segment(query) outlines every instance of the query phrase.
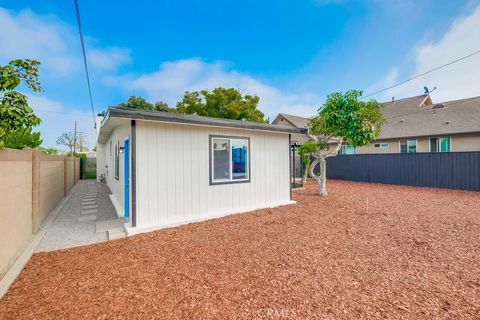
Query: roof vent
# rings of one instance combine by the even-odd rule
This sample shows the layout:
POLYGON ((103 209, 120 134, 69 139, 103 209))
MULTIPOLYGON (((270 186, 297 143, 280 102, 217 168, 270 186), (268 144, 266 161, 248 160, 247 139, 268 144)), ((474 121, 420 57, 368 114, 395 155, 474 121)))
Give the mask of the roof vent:
POLYGON ((434 104, 432 107, 432 109, 436 109, 445 108, 445 105, 442 103, 436 103, 438 104, 434 104))
POLYGON ((395 97, 392 96, 392 104, 395 100, 395 97))
POLYGON ((447 124, 447 125, 451 123, 451 121, 446 121, 445 124, 447 124))
POLYGON ((401 118, 400 123, 403 123, 404 121, 404 119, 402 119, 401 118))

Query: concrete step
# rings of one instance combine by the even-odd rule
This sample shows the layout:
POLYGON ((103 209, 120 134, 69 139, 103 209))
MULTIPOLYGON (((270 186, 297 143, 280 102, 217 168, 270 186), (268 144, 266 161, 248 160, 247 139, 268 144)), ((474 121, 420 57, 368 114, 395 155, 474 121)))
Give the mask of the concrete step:
POLYGON ((94 200, 83 200, 82 203, 82 205, 95 205, 96 203, 96 201, 94 200))
POLYGON ((120 228, 123 230, 123 226, 125 222, 126 222, 124 218, 119 218, 117 219, 98 221, 96 223, 96 232, 104 232, 106 231, 115 229, 120 228))
POLYGON ((81 211, 81 215, 89 215, 98 213, 98 209, 90 209, 88 210, 83 210, 81 211))
POLYGON ((96 205, 82 205, 82 209, 86 210, 87 209, 98 209, 98 206, 96 205))
POLYGON ((97 219, 97 215, 95 214, 91 214, 89 215, 83 215, 78 217, 78 222, 83 222, 96 221, 97 219))
POLYGON ((117 227, 119 228, 110 229, 107 231, 108 235, 108 240, 113 240, 117 239, 126 238, 126 233, 123 227, 117 227))

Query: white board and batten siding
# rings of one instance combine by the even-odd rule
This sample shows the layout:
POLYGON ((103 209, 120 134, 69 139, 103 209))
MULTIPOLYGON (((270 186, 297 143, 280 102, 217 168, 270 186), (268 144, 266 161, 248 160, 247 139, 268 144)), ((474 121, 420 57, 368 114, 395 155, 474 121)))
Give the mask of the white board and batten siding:
POLYGON ((110 197, 118 215, 120 217, 124 216, 124 183, 125 179, 124 174, 124 157, 123 153, 119 154, 119 173, 118 180, 115 176, 115 145, 123 147, 125 138, 131 137, 131 130, 130 123, 127 123, 120 126, 116 127, 110 136, 104 144, 97 144, 97 154, 99 154, 97 161, 97 180, 101 174, 105 175, 107 185, 108 185, 111 191, 111 195, 110 197))
POLYGON ((136 188, 137 231, 160 228, 242 212, 292 203, 290 198, 289 163, 289 144, 288 133, 281 133, 251 130, 158 122, 137 121, 136 130, 136 161, 137 167, 136 188), (250 182, 216 185, 209 185, 209 135, 250 137, 250 182))

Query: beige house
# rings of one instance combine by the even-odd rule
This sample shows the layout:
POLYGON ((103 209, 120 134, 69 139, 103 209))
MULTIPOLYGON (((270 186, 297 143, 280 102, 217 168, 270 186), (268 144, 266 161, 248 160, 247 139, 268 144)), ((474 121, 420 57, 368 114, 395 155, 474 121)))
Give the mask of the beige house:
MULTIPOLYGON (((430 95, 429 94, 391 101, 383 104, 382 112, 385 119, 380 136, 375 142, 369 145, 356 148, 344 145, 340 153, 347 154, 400 153, 427 152, 445 152, 480 151, 480 97, 475 97, 439 103, 434 103, 430 95)), ((279 114, 272 124, 291 124, 295 127, 308 126, 309 118, 279 114)), ((304 136, 303 141, 313 138, 309 136, 304 136)), ((298 138, 299 142, 303 139, 298 138)))

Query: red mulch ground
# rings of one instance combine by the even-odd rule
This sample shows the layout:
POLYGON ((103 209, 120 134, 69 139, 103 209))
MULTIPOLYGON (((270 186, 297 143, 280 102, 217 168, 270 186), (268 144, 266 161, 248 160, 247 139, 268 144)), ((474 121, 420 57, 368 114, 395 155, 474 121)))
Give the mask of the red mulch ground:
POLYGON ((0 303, 0 319, 114 319, 267 318, 274 319, 307 318, 342 319, 378 318, 449 318, 453 319, 480 318, 480 193, 360 183, 329 181, 330 196, 324 197, 315 196, 316 186, 311 184, 304 190, 295 192, 296 205, 258 211, 141 235, 107 243, 35 255, 0 303))

